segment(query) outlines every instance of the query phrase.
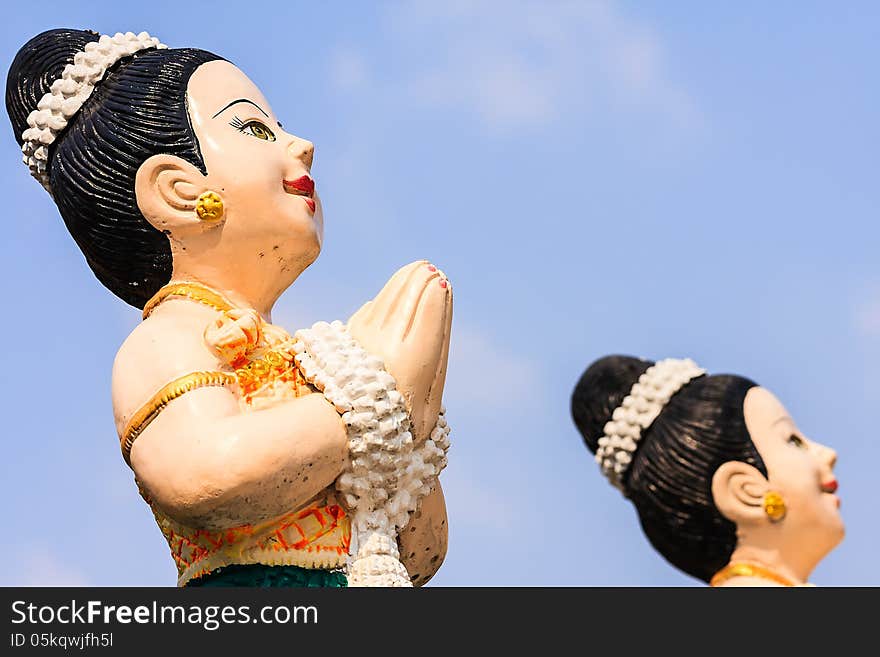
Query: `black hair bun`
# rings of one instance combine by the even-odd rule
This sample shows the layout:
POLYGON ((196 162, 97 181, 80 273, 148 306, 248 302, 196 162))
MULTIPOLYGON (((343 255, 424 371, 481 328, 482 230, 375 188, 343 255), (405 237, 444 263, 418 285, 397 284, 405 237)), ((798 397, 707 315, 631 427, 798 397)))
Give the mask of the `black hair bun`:
POLYGON ((15 138, 19 145, 23 143, 22 134, 28 127, 27 118, 31 112, 37 109, 37 104, 50 89, 52 82, 61 77, 64 67, 68 64, 72 64, 76 53, 84 49, 87 43, 97 40, 100 35, 94 31, 66 29, 54 29, 43 32, 29 40, 18 52, 8 71, 6 89, 6 108, 15 134, 15 138))
MULTIPOLYGON (((134 187, 140 165, 156 153, 179 157, 207 173, 187 110, 186 93, 190 77, 200 65, 222 58, 200 49, 143 48, 131 57, 121 57, 105 74, 51 145, 46 163, 49 188, 65 224, 97 279, 116 295, 139 309, 171 278, 172 256, 168 237, 146 220, 139 208, 134 187)), ((100 40, 98 33, 81 30, 60 29, 43 32, 26 43, 18 52, 7 75, 7 109, 17 142, 28 127, 27 120, 65 68, 88 43, 100 40)))
POLYGON ((594 361, 581 376, 573 391, 571 399, 571 411, 573 419, 585 442, 590 451, 595 453, 598 447, 598 440, 603 436, 605 424, 609 421, 614 410, 620 405, 640 376, 655 363, 650 361, 624 355, 610 355, 594 361))

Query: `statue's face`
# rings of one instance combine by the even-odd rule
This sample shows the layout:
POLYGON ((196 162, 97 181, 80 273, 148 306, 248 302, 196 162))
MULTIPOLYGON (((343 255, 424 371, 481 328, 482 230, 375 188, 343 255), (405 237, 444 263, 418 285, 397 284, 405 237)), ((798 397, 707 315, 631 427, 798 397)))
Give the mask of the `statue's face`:
POLYGON ((806 438, 778 399, 765 388, 755 387, 747 393, 743 410, 748 431, 767 469, 770 489, 781 494, 786 506, 786 515, 779 525, 796 541, 798 533, 802 535, 804 543, 823 554, 834 548, 843 538, 844 526, 839 510, 841 501, 835 494, 837 483, 832 470, 836 460, 836 453, 830 448, 806 438))
MULTIPOLYGON (((280 263, 279 271, 291 273, 291 281, 316 258, 320 250, 323 231, 322 209, 310 175, 313 151, 313 144, 283 130, 264 95, 236 66, 224 61, 213 61, 199 67, 190 78, 187 92, 188 110, 206 167, 208 185, 221 196, 225 210, 225 220, 220 238, 224 244, 271 258, 273 263, 280 263)), ((228 258, 229 248, 223 248, 224 258, 228 258)), ((226 262, 223 266, 234 267, 235 262, 226 262)))

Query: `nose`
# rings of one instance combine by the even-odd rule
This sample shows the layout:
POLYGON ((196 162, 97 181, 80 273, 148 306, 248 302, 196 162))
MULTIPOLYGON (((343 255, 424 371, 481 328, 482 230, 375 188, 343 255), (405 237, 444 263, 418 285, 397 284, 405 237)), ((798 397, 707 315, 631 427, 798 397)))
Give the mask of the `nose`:
POLYGON ((832 469, 835 467, 837 459, 837 455, 836 451, 830 448, 826 447, 827 457, 829 468, 832 469))
POLYGON ((292 137, 291 142, 288 147, 289 154, 294 158, 302 162, 307 169, 311 169, 314 155, 314 144, 307 140, 296 137, 292 137))
POLYGON ((831 470, 833 470, 837 460, 837 453, 834 449, 822 444, 813 442, 813 444, 818 456, 819 460, 831 470))

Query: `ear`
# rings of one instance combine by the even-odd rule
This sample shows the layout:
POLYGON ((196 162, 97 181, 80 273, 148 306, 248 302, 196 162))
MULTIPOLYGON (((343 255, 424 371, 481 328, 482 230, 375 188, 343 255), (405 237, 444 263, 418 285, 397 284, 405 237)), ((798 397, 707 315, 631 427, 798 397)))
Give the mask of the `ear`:
POLYGON ((159 154, 150 157, 138 169, 135 182, 135 190, 138 207, 148 222, 160 231, 172 230, 183 227, 199 225, 200 221, 195 211, 198 198, 207 189, 205 176, 195 166, 176 156, 159 154))
POLYGON ((712 478, 712 493, 715 505, 723 516, 738 525, 744 522, 759 522, 764 519, 763 500, 765 494, 769 489, 769 482, 759 470, 753 466, 739 461, 728 461, 719 466, 712 478))

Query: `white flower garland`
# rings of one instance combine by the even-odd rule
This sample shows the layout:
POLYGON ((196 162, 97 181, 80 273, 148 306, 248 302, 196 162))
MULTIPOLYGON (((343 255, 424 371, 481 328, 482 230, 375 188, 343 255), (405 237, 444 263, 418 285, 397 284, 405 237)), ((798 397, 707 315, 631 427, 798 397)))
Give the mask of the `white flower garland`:
POLYGON ((615 487, 623 491, 623 477, 631 462, 643 432, 651 425, 674 394, 691 380, 706 373, 691 359, 666 359, 657 362, 646 370, 632 387, 630 393, 614 411, 611 420, 604 425, 604 434, 599 440, 595 458, 603 473, 615 487))
POLYGON ((61 77, 52 83, 50 92, 46 93, 38 103, 37 108, 30 113, 27 120, 29 127, 22 134, 23 161, 29 168, 33 175, 51 195, 48 174, 48 148, 86 101, 107 70, 124 57, 148 48, 162 49, 167 47, 144 31, 137 35, 129 32, 116 34, 112 37, 104 34, 96 41, 85 44, 84 49, 75 54, 73 64, 67 64, 64 68, 61 77))
POLYGON ((406 525, 421 499, 431 492, 437 476, 446 465, 450 431, 442 409, 437 424, 424 444, 415 449, 403 396, 396 388, 395 380, 384 368, 382 361, 360 347, 340 321, 331 324, 320 322, 295 334, 296 359, 306 379, 317 387, 341 414, 348 430, 351 460, 350 469, 338 478, 336 484, 352 511, 353 538, 348 577, 350 586, 412 586, 409 575, 401 562, 396 540, 398 532, 406 525))

